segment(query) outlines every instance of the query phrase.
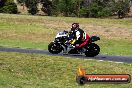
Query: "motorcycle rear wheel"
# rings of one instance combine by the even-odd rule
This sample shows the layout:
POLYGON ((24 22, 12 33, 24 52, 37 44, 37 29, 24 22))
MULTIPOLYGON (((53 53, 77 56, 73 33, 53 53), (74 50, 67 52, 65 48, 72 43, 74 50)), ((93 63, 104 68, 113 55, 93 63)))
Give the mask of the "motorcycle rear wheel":
POLYGON ((98 55, 100 51, 100 47, 96 44, 94 43, 89 44, 87 47, 87 51, 86 49, 85 55, 88 57, 93 57, 98 55))

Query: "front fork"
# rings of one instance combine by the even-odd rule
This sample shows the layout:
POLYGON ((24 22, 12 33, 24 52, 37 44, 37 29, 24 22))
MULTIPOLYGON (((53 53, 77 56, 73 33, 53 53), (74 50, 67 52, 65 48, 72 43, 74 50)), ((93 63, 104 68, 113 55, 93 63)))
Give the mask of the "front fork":
POLYGON ((67 52, 67 47, 65 45, 61 45, 63 49, 63 52, 67 52))

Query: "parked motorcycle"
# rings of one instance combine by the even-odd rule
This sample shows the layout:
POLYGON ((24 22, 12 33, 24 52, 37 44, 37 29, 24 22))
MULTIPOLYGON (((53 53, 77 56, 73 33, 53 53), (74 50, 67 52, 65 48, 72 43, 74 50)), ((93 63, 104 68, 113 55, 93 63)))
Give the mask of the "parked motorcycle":
POLYGON ((68 49, 69 47, 70 49, 68 52, 68 54, 83 54, 83 52, 86 56, 91 57, 93 57, 98 55, 100 51, 100 47, 96 44, 94 42, 99 40, 101 39, 97 36, 91 36, 89 41, 88 44, 82 47, 81 50, 79 50, 73 47, 69 42, 72 38, 70 37, 72 36, 68 36, 71 34, 67 31, 62 31, 64 32, 60 32, 56 35, 55 40, 48 45, 48 51, 53 54, 57 54, 62 52, 68 49))

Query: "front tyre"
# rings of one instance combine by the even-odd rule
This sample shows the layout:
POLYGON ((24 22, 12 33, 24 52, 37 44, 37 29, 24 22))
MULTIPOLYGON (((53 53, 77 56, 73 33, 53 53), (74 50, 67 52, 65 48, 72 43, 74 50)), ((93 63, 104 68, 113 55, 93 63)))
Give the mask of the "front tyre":
POLYGON ((87 51, 86 49, 85 55, 88 57, 93 57, 98 55, 100 51, 100 47, 96 44, 94 43, 89 44, 87 47, 87 51))
POLYGON ((57 43, 51 42, 48 46, 48 51, 53 54, 57 54, 61 52, 62 50, 62 49, 61 45, 57 43))

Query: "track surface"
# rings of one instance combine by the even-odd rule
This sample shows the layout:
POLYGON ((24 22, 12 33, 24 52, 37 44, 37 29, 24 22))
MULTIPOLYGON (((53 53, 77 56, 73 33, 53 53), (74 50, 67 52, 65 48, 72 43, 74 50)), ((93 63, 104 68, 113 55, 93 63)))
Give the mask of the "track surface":
MULTIPOLYGON (((55 56, 59 56, 70 57, 80 58, 87 59, 91 59, 91 57, 86 57, 83 55, 70 55, 56 54, 52 54, 45 50, 39 50, 31 49, 27 49, 13 48, 5 48, 1 47, 0 50, 0 52, 15 52, 24 53, 28 53, 43 54, 55 56)), ((111 56, 103 55, 99 55, 95 57, 92 57, 92 59, 95 59, 100 61, 104 60, 107 61, 111 61, 119 63, 121 62, 132 63, 132 56, 111 56)))

